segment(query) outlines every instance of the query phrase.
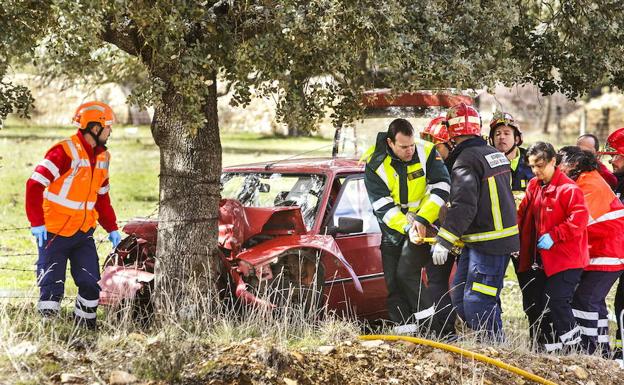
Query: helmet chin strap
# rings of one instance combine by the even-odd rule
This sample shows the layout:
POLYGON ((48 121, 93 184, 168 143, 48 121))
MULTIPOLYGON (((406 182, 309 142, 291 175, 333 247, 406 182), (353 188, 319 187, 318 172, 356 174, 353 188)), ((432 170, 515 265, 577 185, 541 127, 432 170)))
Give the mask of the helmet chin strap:
POLYGON ((99 126, 101 128, 100 129, 96 136, 91 130, 92 129, 86 130, 85 129, 85 133, 90 135, 95 141, 96 143, 96 147, 99 146, 105 146, 106 142, 107 141, 101 141, 100 137, 103 131, 103 127, 99 126))
POLYGON ((511 149, 506 152, 505 153, 506 156, 512 153, 517 147, 517 146, 514 142, 514 144, 511 148, 511 149))

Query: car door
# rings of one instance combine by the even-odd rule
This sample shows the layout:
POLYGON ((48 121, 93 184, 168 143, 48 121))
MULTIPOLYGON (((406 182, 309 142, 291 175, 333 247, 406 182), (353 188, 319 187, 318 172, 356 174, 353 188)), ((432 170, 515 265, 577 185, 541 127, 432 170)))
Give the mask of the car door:
POLYGON ((383 269, 379 247, 381 239, 379 224, 373 212, 364 183, 364 174, 347 176, 342 183, 342 187, 328 219, 328 225, 338 226, 339 217, 357 218, 362 220, 362 232, 346 234, 342 233, 335 233, 335 239, 343 255, 351 265, 359 278, 363 289, 363 293, 356 292, 350 278, 328 279, 325 286, 330 290, 329 302, 335 308, 341 308, 352 314, 363 318, 372 319, 380 318, 386 316, 386 301, 387 291, 383 274, 383 269))

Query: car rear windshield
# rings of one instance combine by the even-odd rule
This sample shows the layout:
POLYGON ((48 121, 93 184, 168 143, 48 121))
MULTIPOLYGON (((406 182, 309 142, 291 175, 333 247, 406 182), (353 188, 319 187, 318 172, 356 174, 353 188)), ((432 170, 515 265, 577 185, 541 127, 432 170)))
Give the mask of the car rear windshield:
POLYGON ((300 207, 304 222, 308 230, 312 228, 325 184, 325 176, 318 174, 291 174, 269 173, 223 173, 221 177, 222 197, 239 200, 244 206, 257 207, 293 206, 300 207))

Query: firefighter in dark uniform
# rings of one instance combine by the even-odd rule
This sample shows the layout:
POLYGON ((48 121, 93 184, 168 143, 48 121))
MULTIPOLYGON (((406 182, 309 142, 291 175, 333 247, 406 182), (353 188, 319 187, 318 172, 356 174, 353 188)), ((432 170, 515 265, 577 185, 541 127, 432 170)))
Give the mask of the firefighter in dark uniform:
MULTIPOLYGON (((365 183, 374 212, 379 222, 382 233, 381 252, 385 278, 388 291, 387 307, 390 319, 397 324, 394 333, 411 333, 428 331, 434 310, 433 303, 421 280, 421 270, 430 260, 430 247, 421 241, 426 235, 427 227, 438 218, 440 207, 446 204, 450 190, 450 176, 433 144, 414 137, 414 129, 406 119, 396 119, 390 123, 387 132, 378 133, 376 144, 367 151, 363 158, 367 160, 365 171, 365 183)), ((434 324, 433 331, 437 331, 434 324)))
POLYGON ((503 278, 511 254, 519 250, 519 242, 515 203, 511 189, 511 171, 510 162, 504 154, 489 146, 481 136, 481 121, 479 113, 472 107, 462 103, 451 108, 447 113, 447 125, 450 139, 455 145, 448 161, 452 164, 450 206, 444 222, 438 233, 431 258, 436 265, 446 263, 450 249, 460 240, 465 244, 459 258, 451 296, 458 315, 464 320, 471 329, 484 332, 484 337, 499 340, 503 338, 500 302, 500 292, 503 286, 503 278))

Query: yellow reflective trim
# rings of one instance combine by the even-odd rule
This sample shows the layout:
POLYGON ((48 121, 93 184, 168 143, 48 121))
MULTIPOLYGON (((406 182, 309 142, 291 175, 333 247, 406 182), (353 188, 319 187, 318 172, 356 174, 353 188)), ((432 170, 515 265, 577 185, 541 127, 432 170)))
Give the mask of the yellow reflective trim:
POLYGON ((462 240, 466 242, 476 242, 487 241, 504 238, 518 234, 518 228, 516 224, 514 226, 503 229, 480 233, 468 234, 461 237, 462 240))
POLYGON ((442 237, 444 239, 453 244, 460 239, 459 238, 459 237, 455 235, 443 228, 440 228, 439 233, 438 231, 438 236, 442 237))
POLYGON ((622 348, 623 344, 622 345, 622 340, 617 340, 616 338, 615 343, 615 347, 618 348, 622 348))
POLYGON ((498 289, 495 287, 476 282, 473 282, 472 289, 474 291, 479 292, 483 294, 495 297, 497 294, 498 289))
POLYGON ((491 202, 491 207, 494 224, 494 230, 498 231, 503 229, 503 225, 498 193, 495 177, 492 176, 488 178, 488 183, 491 202))

